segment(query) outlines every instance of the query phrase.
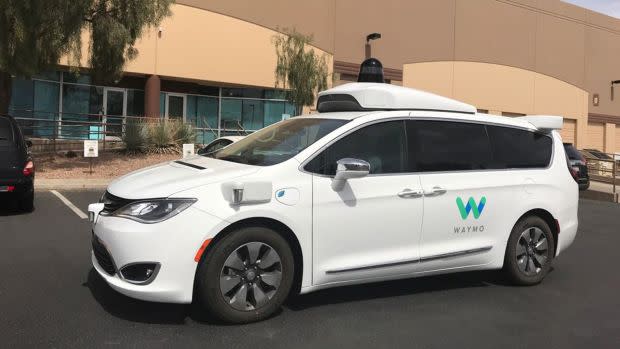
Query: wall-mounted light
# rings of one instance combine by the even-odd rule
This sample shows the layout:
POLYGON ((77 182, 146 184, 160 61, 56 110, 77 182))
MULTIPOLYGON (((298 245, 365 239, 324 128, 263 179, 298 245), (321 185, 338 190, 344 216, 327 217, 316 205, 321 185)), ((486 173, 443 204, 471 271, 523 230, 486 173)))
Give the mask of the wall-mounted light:
POLYGON ((595 106, 599 106, 599 94, 593 94, 593 105, 595 106))
POLYGON ((620 80, 613 80, 615 81, 611 81, 611 99, 613 102, 614 98, 614 85, 616 84, 620 84, 620 80))

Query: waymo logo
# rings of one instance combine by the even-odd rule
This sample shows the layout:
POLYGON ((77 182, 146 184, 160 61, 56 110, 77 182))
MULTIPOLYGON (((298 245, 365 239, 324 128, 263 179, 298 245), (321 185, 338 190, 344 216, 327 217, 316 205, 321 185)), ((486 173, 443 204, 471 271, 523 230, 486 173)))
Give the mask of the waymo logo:
POLYGON ((465 206, 461 197, 457 197, 456 202, 461 216, 463 220, 467 219, 470 212, 473 212, 474 219, 478 219, 482 212, 485 206, 486 202, 486 197, 483 196, 480 200, 478 204, 476 204, 475 200, 470 196, 465 206))

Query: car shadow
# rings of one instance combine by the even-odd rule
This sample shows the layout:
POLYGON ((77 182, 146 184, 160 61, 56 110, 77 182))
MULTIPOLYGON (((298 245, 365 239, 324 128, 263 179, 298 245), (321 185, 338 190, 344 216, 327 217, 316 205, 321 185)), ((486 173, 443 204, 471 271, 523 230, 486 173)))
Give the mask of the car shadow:
POLYGON ((496 271, 476 271, 414 278, 357 285, 332 288, 297 296, 290 299, 286 305, 289 309, 296 311, 314 307, 328 305, 402 296, 409 296, 419 294, 456 289, 473 288, 493 286, 507 286, 511 285, 496 271))
MULTIPOLYGON (((302 311, 306 309, 321 306, 400 296, 476 287, 486 287, 494 285, 505 286, 509 284, 495 271, 485 271, 481 272, 470 272, 375 283, 334 288, 292 297, 285 303, 284 307, 293 311, 302 311)), ((196 322, 223 327, 228 325, 224 324, 213 318, 197 304, 190 304, 186 305, 140 301, 123 295, 113 290, 97 272, 92 267, 87 276, 87 280, 83 285, 90 290, 94 298, 109 314, 128 321, 152 324, 185 324, 189 318, 196 322)))
POLYGON ((31 212, 27 212, 20 209, 16 200, 9 198, 4 198, 0 197, 0 216, 20 216, 20 215, 24 216, 33 213, 31 212))

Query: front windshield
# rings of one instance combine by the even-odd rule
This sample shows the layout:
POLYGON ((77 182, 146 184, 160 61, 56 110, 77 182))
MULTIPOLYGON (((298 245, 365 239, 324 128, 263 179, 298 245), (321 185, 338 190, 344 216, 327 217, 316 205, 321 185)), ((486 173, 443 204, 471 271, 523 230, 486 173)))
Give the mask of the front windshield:
POLYGON ((272 125, 256 132, 233 144, 214 153, 204 155, 218 159, 252 165, 265 166, 273 165, 288 160, 312 144, 337 128, 345 124, 346 120, 310 118, 293 118, 272 125))

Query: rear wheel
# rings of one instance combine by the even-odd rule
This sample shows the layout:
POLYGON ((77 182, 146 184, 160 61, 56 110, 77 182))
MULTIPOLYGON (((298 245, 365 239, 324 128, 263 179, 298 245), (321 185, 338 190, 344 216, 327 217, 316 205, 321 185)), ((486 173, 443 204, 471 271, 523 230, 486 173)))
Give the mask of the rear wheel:
POLYGON ((541 282, 549 271, 555 252, 554 248, 555 244, 553 235, 549 227, 545 221, 539 217, 535 216, 530 216, 522 219, 514 226, 509 239, 505 255, 504 270, 510 280, 519 285, 533 285, 541 282))
POLYGON ((285 300, 292 286, 294 273, 294 264, 292 252, 286 240, 277 233, 267 228, 261 227, 248 227, 232 232, 217 243, 202 262, 198 274, 197 286, 198 295, 207 311, 212 315, 223 321, 233 323, 246 323, 265 319, 277 311, 285 300))

